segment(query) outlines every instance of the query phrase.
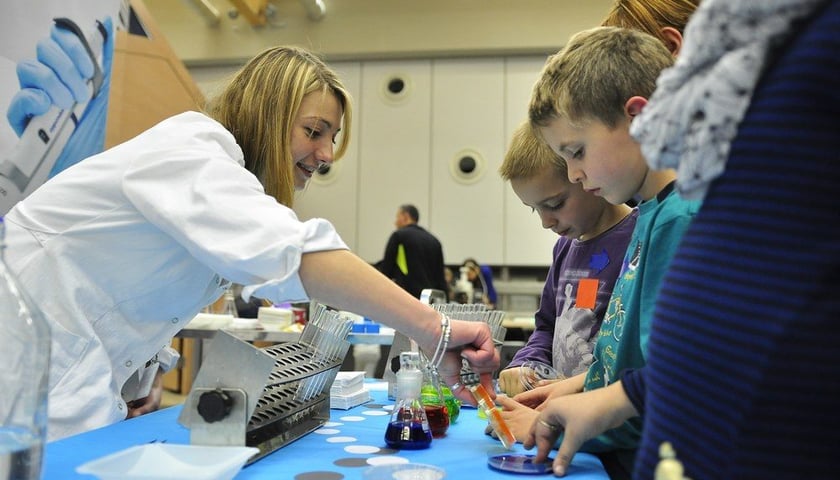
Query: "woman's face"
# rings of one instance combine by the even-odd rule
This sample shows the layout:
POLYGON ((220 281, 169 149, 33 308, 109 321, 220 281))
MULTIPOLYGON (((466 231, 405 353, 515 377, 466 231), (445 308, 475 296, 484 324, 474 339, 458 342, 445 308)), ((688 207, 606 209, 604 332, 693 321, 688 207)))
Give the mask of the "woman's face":
POLYGON ((343 110, 337 96, 331 92, 314 91, 304 96, 297 116, 293 124, 291 139, 291 149, 293 160, 295 164, 295 188, 299 190, 303 189, 308 181, 321 165, 334 163, 333 150, 336 137, 339 131, 343 110))

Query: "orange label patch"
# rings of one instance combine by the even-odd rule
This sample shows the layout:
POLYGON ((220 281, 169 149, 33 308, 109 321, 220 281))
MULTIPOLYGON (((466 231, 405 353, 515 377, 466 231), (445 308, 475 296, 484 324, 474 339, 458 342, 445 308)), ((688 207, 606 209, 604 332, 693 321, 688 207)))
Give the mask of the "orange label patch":
POLYGON ((595 309, 599 280, 591 278, 579 280, 576 301, 576 307, 578 308, 595 309))

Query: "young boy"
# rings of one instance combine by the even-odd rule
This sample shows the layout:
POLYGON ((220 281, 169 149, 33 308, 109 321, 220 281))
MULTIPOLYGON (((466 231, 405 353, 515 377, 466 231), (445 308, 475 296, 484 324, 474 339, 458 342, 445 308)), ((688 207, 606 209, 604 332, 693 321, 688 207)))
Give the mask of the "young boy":
POLYGON ((538 311, 535 315, 535 329, 524 347, 518 351, 509 365, 499 376, 499 386, 505 394, 512 396, 525 390, 520 374, 520 365, 527 361, 536 361, 552 366, 564 377, 571 377, 586 371, 591 362, 595 340, 636 221, 637 212, 624 204, 612 205, 603 199, 585 192, 581 186, 568 181, 565 164, 539 137, 527 120, 514 131, 511 143, 499 171, 502 178, 509 181, 514 192, 524 204, 537 213, 543 227, 560 235, 553 249, 553 263, 547 276, 538 311))
MULTIPOLYGON (((600 388, 618 380, 619 371, 644 366, 652 312, 661 281, 684 232, 697 212, 700 203, 683 200, 674 190, 675 171, 649 169, 638 145, 629 134, 630 123, 641 111, 655 88, 658 75, 674 61, 672 55, 660 41, 646 33, 612 27, 600 27, 575 34, 563 50, 549 58, 534 89, 529 107, 529 119, 552 150, 565 160, 570 182, 581 184, 584 190, 617 205, 633 199, 639 202, 639 216, 604 318, 594 350, 594 360, 582 379, 577 377, 518 395, 515 400, 533 406, 550 397, 569 393, 580 384, 585 391, 600 388)), ((598 454, 612 478, 629 478, 641 431, 641 420, 635 418, 585 444, 582 450, 598 454)), ((523 405, 501 398, 506 408, 521 410, 523 405)))

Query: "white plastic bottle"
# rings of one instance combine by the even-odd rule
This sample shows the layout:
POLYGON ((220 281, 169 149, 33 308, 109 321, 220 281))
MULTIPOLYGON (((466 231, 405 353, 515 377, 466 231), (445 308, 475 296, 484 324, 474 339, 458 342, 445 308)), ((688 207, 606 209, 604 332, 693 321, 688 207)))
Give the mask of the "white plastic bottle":
POLYGON ((391 448, 402 449, 423 449, 429 447, 433 438, 430 426, 423 406, 420 399, 423 375, 420 369, 420 358, 418 352, 400 352, 400 369, 397 373, 397 398, 385 435, 386 444, 391 448))
POLYGON ((456 302, 465 304, 474 303, 474 288, 472 283, 468 278, 469 267, 462 266, 460 269, 460 277, 456 280, 455 291, 455 296, 456 302))
POLYGON ((46 437, 48 376, 50 353, 50 329, 35 305, 21 288, 15 276, 8 268, 2 255, 5 245, 5 225, 0 217, 0 360, 3 364, 0 368, 0 480, 27 480, 40 478, 43 459, 43 448, 46 437))

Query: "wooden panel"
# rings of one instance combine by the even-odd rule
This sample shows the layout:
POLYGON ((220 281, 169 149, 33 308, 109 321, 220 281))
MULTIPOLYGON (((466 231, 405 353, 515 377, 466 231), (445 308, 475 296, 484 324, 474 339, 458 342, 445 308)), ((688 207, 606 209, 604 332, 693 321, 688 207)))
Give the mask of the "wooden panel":
POLYGON ((265 8, 266 10, 267 0, 229 0, 235 7, 246 19, 251 25, 255 26, 264 25, 266 22, 265 8))
POLYGON ((201 339, 187 338, 182 339, 181 362, 180 393, 186 394, 191 390, 192 384, 197 374, 200 367, 201 353, 201 339))
POLYGON ((504 185, 497 173, 502 158, 504 145, 504 80, 502 59, 481 59, 435 60, 433 69, 432 162, 431 229, 441 237, 447 264, 460 263, 467 257, 473 257, 483 264, 499 264, 503 263, 502 244, 503 219, 501 215, 504 185), (462 155, 474 155, 478 160, 478 170, 466 180, 452 174, 453 166, 462 155))
POLYGON ((204 102, 204 98, 181 61, 176 56, 164 37, 157 28, 154 20, 140 0, 131 0, 131 7, 146 31, 146 36, 131 34, 125 31, 117 31, 113 59, 105 147, 110 147, 133 137, 169 116, 189 110, 197 110, 204 102))
MULTIPOLYGON (((509 182, 505 182, 504 193, 504 261, 505 265, 536 266, 550 265, 553 246, 558 236, 550 230, 543 229, 538 215, 522 204, 511 188, 509 182)), ((546 60, 544 56, 506 58, 506 82, 505 149, 509 146, 512 133, 520 123, 527 119, 527 107, 533 87, 546 60)))

